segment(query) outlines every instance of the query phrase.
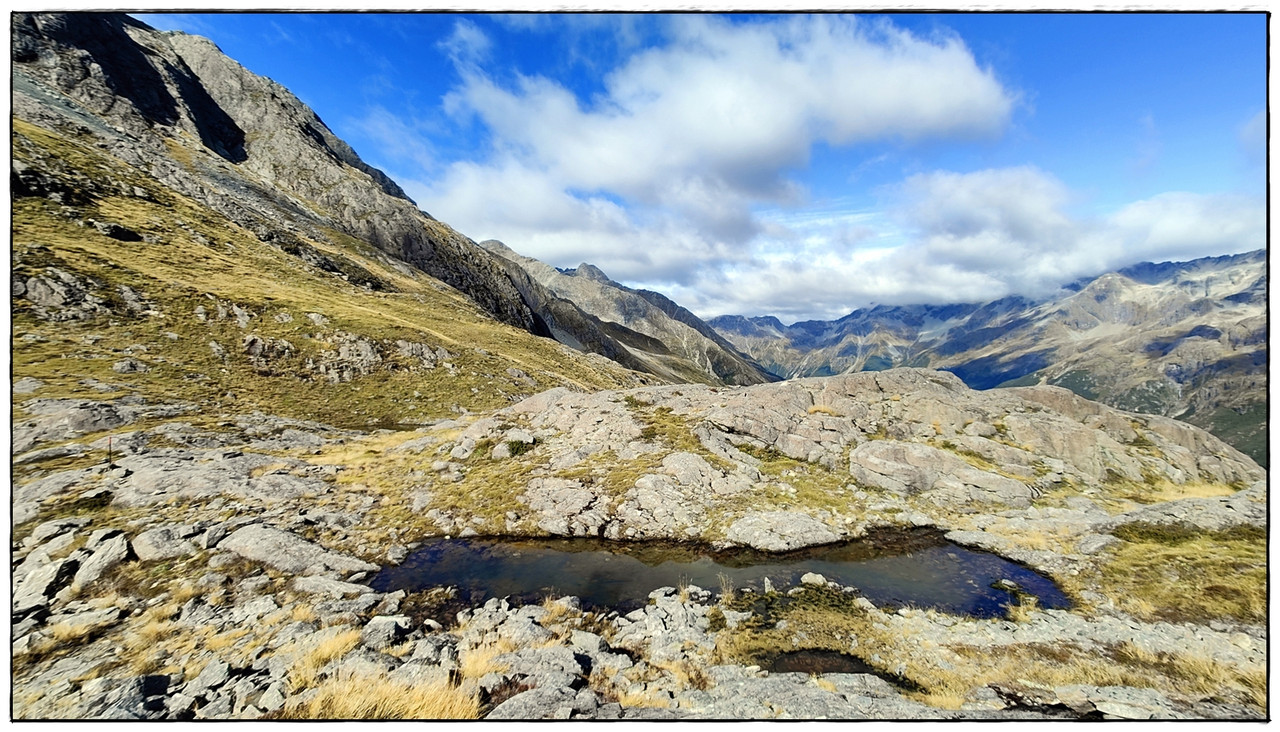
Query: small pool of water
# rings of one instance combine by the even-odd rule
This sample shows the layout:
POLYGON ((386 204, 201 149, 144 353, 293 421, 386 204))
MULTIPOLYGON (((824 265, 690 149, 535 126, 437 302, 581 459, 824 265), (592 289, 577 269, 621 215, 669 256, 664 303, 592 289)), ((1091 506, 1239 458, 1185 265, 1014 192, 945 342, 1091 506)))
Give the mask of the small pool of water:
POLYGON ((857 656, 828 650, 810 649, 801 649, 758 658, 758 665, 771 673, 801 673, 811 675, 840 674, 873 674, 907 691, 919 691, 920 687, 909 680, 883 671, 872 666, 857 656))
POLYGON ((477 538, 428 540, 400 565, 382 570, 370 581, 375 591, 415 591, 440 586, 456 586, 465 599, 475 603, 494 596, 536 602, 549 595, 575 595, 590 607, 628 608, 644 604, 650 591, 660 587, 692 584, 718 593, 723 578, 738 590, 749 587, 762 592, 766 577, 779 589, 798 584, 805 573, 814 572, 843 585, 856 587, 861 595, 882 607, 914 606, 982 617, 999 617, 1014 599, 1009 591, 993 587, 1002 580, 1012 580, 1022 592, 1038 597, 1040 608, 1066 608, 1070 601, 1049 578, 994 554, 966 549, 944 540, 936 531, 881 533, 862 540, 781 554, 741 550, 714 552, 707 547, 653 543, 615 542, 591 539, 523 540, 477 538))
POLYGON ((876 669, 858 657, 833 651, 805 649, 778 654, 762 660, 761 667, 772 673, 793 672, 811 674, 846 673, 854 674, 879 673, 876 669))

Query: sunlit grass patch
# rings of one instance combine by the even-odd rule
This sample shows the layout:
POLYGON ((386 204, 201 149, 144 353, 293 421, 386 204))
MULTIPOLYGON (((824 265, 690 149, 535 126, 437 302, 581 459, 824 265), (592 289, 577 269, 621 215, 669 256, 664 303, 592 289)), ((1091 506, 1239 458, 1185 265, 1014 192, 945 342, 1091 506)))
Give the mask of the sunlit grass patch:
POLYGON ((636 375, 494 320, 462 294, 343 233, 330 230, 274 246, 197 202, 165 189, 130 166, 93 147, 15 119, 15 160, 49 156, 106 185, 67 216, 66 208, 36 196, 14 200, 13 239, 15 277, 40 276, 52 265, 81 279, 113 309, 111 315, 51 324, 37 319, 27 301, 15 298, 14 328, 31 339, 14 339, 14 376, 35 376, 46 383, 37 396, 81 396, 101 399, 103 394, 79 383, 86 378, 125 386, 114 396, 135 391, 160 401, 180 400, 358 426, 427 422, 463 410, 492 410, 554 385, 586 389, 636 385, 636 375), (308 363, 333 348, 339 330, 377 343, 383 360, 373 374, 336 384, 318 376, 308 363), (415 369, 395 349, 398 339, 447 349, 454 368, 415 369), (294 350, 265 364, 253 363, 242 351, 242 339, 249 334, 288 341, 294 350), (117 223, 143 236, 128 246, 78 222, 89 219, 117 223), (124 311, 116 287, 129 285, 155 306, 149 315, 124 311), (148 373, 116 374, 111 367, 134 344, 147 349, 133 355, 151 368, 148 373), (295 253, 300 247, 322 252, 346 278, 308 265, 295 253), (246 326, 212 317, 218 308, 236 305, 251 314, 246 326), (115 195, 117 181, 148 190, 146 198, 115 195), (506 376, 509 367, 520 368, 534 383, 506 376), (303 316, 312 311, 329 320, 318 326, 303 316), (211 351, 211 339, 222 345, 225 358, 211 351), (388 286, 368 289, 358 284, 375 280, 388 286), (202 322, 194 316, 198 306, 210 315, 202 322))
POLYGON ((1206 531, 1177 526, 1130 524, 1116 528, 1115 535, 1125 541, 1110 550, 1102 567, 1084 579, 1092 581, 1121 608, 1143 619, 1201 622, 1213 619, 1233 619, 1248 622, 1264 622, 1267 616, 1266 533, 1262 528, 1241 526, 1221 531, 1206 531))
POLYGON ((400 719, 408 720, 451 719, 478 719, 482 710, 476 691, 453 686, 445 679, 414 683, 393 680, 384 675, 358 675, 330 679, 319 685, 306 701, 288 704, 281 715, 282 719, 322 719, 355 720, 400 719))
POLYGON ((289 670, 287 677, 290 689, 295 692, 315 686, 321 670, 332 661, 341 657, 356 647, 361 642, 361 631, 357 629, 350 629, 338 633, 320 642, 297 659, 289 670))

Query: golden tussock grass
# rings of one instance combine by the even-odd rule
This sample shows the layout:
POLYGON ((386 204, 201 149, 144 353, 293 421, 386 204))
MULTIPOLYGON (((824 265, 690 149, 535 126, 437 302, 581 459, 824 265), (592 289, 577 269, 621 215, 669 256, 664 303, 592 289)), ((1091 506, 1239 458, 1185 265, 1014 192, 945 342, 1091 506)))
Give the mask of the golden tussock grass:
MULTIPOLYGON (((899 671, 893 660, 920 656, 920 639, 895 632, 893 622, 886 623, 829 593, 815 592, 798 597, 791 605, 771 608, 773 621, 786 620, 786 630, 748 622, 733 630, 723 630, 717 634, 716 661, 746 664, 777 653, 806 648, 849 652, 849 638, 859 640, 854 653, 883 672, 898 673, 920 688, 909 696, 937 708, 958 709, 975 689, 997 682, 1029 682, 1053 687, 1074 684, 1151 688, 1167 693, 1195 696, 1224 695, 1240 703, 1265 708, 1266 690, 1265 668, 1235 667, 1195 653, 1157 654, 1127 644, 1107 653, 1083 650, 1071 644, 1022 644, 978 648, 945 645, 899 671), (947 661, 946 667, 927 660, 934 657, 947 661), (805 639, 800 646, 792 641, 802 634, 805 639), (882 665, 873 660, 876 656, 889 660, 882 665)), ((1010 608, 1009 615, 1016 622, 1025 622, 1035 616, 1035 604, 1026 601, 1010 608)))
POLYGON ((1130 524, 1121 527, 1114 533, 1125 541, 1108 551, 1102 567, 1072 581, 1093 583, 1120 608, 1144 620, 1198 621, 1227 618, 1250 622, 1263 622, 1267 616, 1266 530, 1240 526, 1216 532, 1130 524))
POLYGON ((330 662, 346 654, 360 643, 361 633, 358 629, 344 631, 322 641, 296 661, 288 674, 289 686, 292 691, 297 691, 314 686, 318 678, 319 671, 330 662))
POLYGON ((244 638, 252 633, 252 630, 248 628, 241 628, 212 636, 205 641, 205 647, 212 651, 218 651, 239 646, 244 638))
POLYGON ((575 610, 566 603, 555 597, 549 596, 542 601, 541 606, 547 613, 538 621, 544 627, 561 624, 573 619, 582 617, 580 611, 575 610))
POLYGON ((1261 669, 1237 669, 1196 654, 1152 653, 1127 642, 1112 650, 1109 655, 1083 651, 1071 645, 1026 644, 989 648, 954 647, 959 659, 949 670, 935 667, 911 669, 910 678, 924 689, 911 695, 924 703, 945 708, 956 708, 973 689, 995 683, 1028 683, 1050 687, 1077 684, 1100 686, 1129 686, 1188 696, 1230 695, 1242 702, 1261 707, 1265 704, 1265 671, 1261 669))
POLYGON ((727 574, 721 573, 718 576, 720 591, 720 603, 730 605, 736 601, 737 597, 736 589, 733 580, 727 574))
POLYGON ((699 690, 706 690, 713 685, 702 664, 694 661, 685 660, 674 662, 651 662, 651 666, 658 669, 673 680, 679 689, 684 690, 692 689, 699 690))
POLYGON ((668 708, 671 700, 652 691, 632 692, 628 690, 623 690, 616 693, 616 702, 625 708, 668 708))
POLYGON ((182 583, 170 590, 171 594, 172 602, 182 605, 194 598, 201 596, 203 593, 200 589, 188 584, 182 583))
POLYGON ((392 680, 383 675, 358 675, 327 680, 316 688, 314 695, 304 702, 287 705, 281 716, 285 719, 340 719, 345 720, 406 719, 479 719, 481 707, 476 693, 453 686, 445 679, 413 684, 392 680))
POLYGON ((489 673, 503 671, 508 667, 495 661, 498 656, 514 651, 517 647, 508 638, 501 638, 495 642, 459 651, 459 673, 463 678, 478 679, 489 673))
POLYGON ((1016 602, 1010 604, 1006 610, 1005 617, 1009 620, 1016 623, 1026 623, 1034 619, 1036 610, 1038 605, 1038 598, 1030 595, 1019 595, 1016 602))

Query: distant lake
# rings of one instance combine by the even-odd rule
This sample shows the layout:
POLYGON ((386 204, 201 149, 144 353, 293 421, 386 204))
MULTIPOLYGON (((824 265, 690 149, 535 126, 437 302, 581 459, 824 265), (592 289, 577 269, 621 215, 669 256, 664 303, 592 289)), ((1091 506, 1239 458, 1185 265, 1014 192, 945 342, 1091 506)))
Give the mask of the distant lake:
POLYGON ((516 540, 484 538, 428 540, 400 565, 382 570, 370 582, 375 591, 415 591, 440 586, 456 586, 464 599, 477 603, 494 596, 535 603, 550 595, 579 597, 585 605, 600 608, 628 608, 643 605, 652 589, 689 583, 719 593, 722 576, 736 589, 751 588, 761 592, 767 577, 777 589, 799 584, 801 575, 812 571, 842 585, 856 587, 860 595, 881 607, 911 606, 979 617, 1000 617, 1014 598, 1008 591, 992 586, 1005 579, 1014 582, 1021 591, 1038 598, 1040 608, 1068 608, 1071 602, 1049 578, 994 554, 967 549, 946 541, 936 530, 883 532, 867 539, 779 554, 751 550, 713 551, 706 546, 645 542, 619 542, 591 539, 516 540))

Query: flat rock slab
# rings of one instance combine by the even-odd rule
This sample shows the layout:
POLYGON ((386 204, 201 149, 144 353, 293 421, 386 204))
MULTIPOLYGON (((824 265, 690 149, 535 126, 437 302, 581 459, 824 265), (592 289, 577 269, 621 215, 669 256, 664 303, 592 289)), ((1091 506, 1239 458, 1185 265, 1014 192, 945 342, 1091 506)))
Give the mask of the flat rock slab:
POLYGON ((324 577, 309 576, 296 578, 291 585, 297 591, 312 594, 320 594, 338 598, 354 595, 360 595, 370 593, 371 589, 366 585, 351 583, 324 577))
POLYGON ((166 526, 142 532, 133 539, 132 546, 134 552, 141 561, 168 559, 195 553, 197 550, 195 545, 186 539, 184 530, 180 527, 166 526))
POLYGON ((840 541, 841 536, 826 524, 807 514, 795 512, 777 511, 751 515, 740 519, 730 526, 725 537, 730 541, 765 551, 779 552, 840 541))
POLYGON ((240 528, 221 542, 218 548, 233 552, 245 558, 262 562, 279 570, 293 574, 320 574, 331 571, 346 573, 379 570, 378 566, 341 553, 330 551, 289 532, 257 524, 240 528))

